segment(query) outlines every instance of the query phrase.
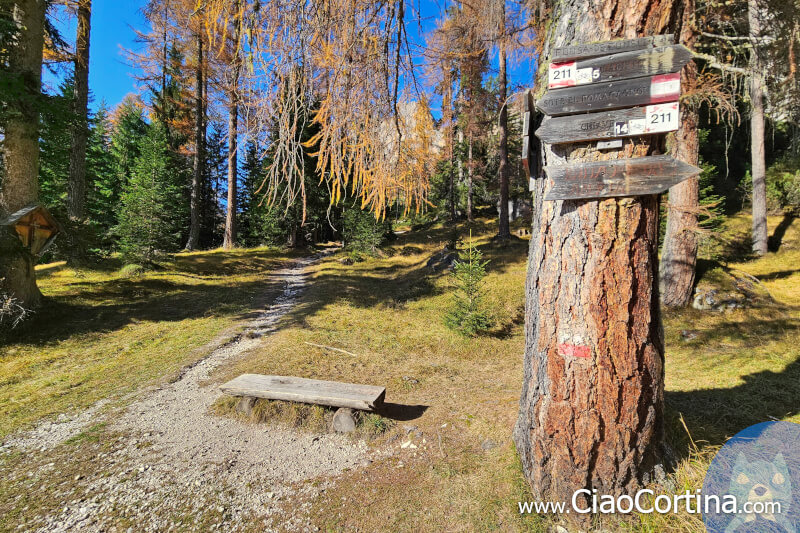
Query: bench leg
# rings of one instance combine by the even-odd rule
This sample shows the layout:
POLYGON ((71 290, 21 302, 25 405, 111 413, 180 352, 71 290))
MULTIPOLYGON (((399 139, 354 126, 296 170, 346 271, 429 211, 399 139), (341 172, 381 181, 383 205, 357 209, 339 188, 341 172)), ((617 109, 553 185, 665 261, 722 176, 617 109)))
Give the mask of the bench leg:
POLYGON ((339 408, 334 415, 332 423, 332 427, 335 432, 342 433, 349 433, 355 430, 356 424, 353 414, 353 409, 349 408, 339 408))
POLYGON ((251 416, 253 408, 257 399, 256 397, 242 396, 236 406, 236 411, 248 417, 251 416))

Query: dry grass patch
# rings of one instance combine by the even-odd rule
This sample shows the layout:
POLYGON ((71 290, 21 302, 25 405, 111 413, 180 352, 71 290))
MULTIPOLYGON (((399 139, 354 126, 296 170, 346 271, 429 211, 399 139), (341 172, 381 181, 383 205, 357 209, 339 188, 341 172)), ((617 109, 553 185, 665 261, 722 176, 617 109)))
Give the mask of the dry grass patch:
MULTIPOLYGON (((254 423, 274 423, 283 426, 319 434, 328 432, 331 427, 333 418, 336 408, 288 401, 257 399, 246 412, 241 406, 244 399, 238 397, 222 396, 212 405, 211 410, 214 414, 222 416, 231 416, 254 423)), ((356 430, 349 435, 355 439, 362 439, 371 440, 382 435, 395 425, 394 421, 379 414, 361 411, 354 411, 353 416, 356 423, 356 430)))

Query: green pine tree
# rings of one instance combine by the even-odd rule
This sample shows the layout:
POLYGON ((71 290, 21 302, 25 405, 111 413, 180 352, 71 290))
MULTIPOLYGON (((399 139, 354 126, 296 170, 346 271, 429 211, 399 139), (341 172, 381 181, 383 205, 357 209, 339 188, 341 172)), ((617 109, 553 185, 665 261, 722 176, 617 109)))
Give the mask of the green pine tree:
POLYGON ((460 251, 458 259, 455 263, 452 275, 456 287, 451 308, 445 318, 446 325, 452 329, 469 336, 473 336, 492 327, 493 321, 485 306, 484 280, 486 273, 485 268, 489 261, 482 260, 482 253, 475 245, 470 233, 470 240, 465 248, 460 251))
POLYGON ((227 179, 227 134, 223 124, 214 121, 210 126, 210 132, 206 140, 205 153, 206 162, 204 166, 206 174, 204 177, 201 200, 201 223, 200 244, 201 248, 213 248, 223 245, 224 214, 219 201, 222 194, 222 188, 227 179))
POLYGON ((239 189, 240 198, 237 203, 241 211, 238 218, 240 224, 238 233, 244 246, 278 245, 286 244, 286 227, 282 218, 275 208, 271 208, 264 199, 263 190, 259 191, 266 176, 264 163, 258 156, 258 148, 252 143, 248 143, 245 152, 245 159, 241 169, 242 185, 239 189))
POLYGON ((176 251, 180 245, 182 215, 176 204, 176 199, 180 199, 181 192, 174 175, 175 167, 167 136, 166 126, 156 121, 148 127, 146 136, 142 139, 140 156, 136 158, 131 175, 122 192, 119 223, 116 229, 122 254, 128 261, 151 261, 161 253, 176 251))
POLYGON ((120 103, 115 112, 115 126, 110 138, 110 150, 112 155, 116 182, 121 190, 128 182, 132 172, 134 164, 140 153, 140 144, 147 131, 147 124, 145 120, 142 106, 134 98, 126 98, 120 103))
POLYGON ((58 94, 46 96, 48 104, 41 109, 40 152, 40 169, 39 173, 40 197, 43 204, 60 220, 66 220, 66 209, 67 184, 69 169, 70 130, 72 115, 73 84, 71 78, 60 83, 58 94))
POLYGON ((109 232, 118 222, 117 216, 122 189, 122 181, 115 170, 116 162, 111 151, 112 126, 106 104, 103 101, 90 121, 90 133, 87 146, 87 210, 89 221, 96 227, 96 233, 100 236, 104 249, 109 250, 111 246, 109 238, 109 232))

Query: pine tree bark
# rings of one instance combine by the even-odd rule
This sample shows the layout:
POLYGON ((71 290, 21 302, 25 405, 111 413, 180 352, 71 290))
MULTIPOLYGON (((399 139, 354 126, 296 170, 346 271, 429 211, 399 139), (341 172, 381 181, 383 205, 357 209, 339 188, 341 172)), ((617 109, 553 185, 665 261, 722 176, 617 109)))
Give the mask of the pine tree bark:
MULTIPOLYGON (((669 192, 666 230, 661 257, 660 274, 660 293, 662 304, 667 307, 683 307, 690 304, 695 280, 698 245, 697 223, 697 213, 699 209, 699 177, 693 177, 671 188, 669 192)), ((695 107, 685 104, 681 106, 681 126, 675 134, 672 152, 676 159, 697 166, 699 150, 698 128, 698 115, 695 107)), ((691 49, 696 39, 696 34, 691 23, 695 8, 695 0, 685 0, 684 5, 680 42, 691 49)), ((691 61, 682 72, 682 85, 693 86, 697 83, 697 66, 691 61)))
POLYGON ((455 192, 455 169, 453 168, 455 161, 455 153, 454 146, 455 142, 454 129, 455 129, 452 90, 452 79, 451 72, 448 71, 445 76, 443 94, 442 111, 443 119, 446 129, 447 156, 449 161, 448 176, 448 192, 447 190, 449 216, 451 221, 455 221, 457 217, 456 213, 455 192))
POLYGON ((196 249, 199 244, 201 225, 201 202, 203 183, 205 156, 205 137, 206 137, 204 116, 203 73, 203 44, 202 35, 198 33, 196 37, 196 59, 197 63, 195 75, 196 88, 195 93, 195 151, 193 161, 193 170, 190 197, 190 226, 188 239, 185 248, 190 251, 196 249))
POLYGON ((239 44, 242 28, 242 17, 239 11, 240 3, 236 1, 234 11, 237 15, 234 23, 233 46, 233 55, 231 63, 232 77, 228 95, 229 103, 229 117, 228 136, 229 142, 227 183, 228 181, 226 219, 223 249, 232 249, 236 243, 237 180, 238 122, 238 87, 241 64, 239 44))
POLYGON ((468 139, 467 173, 467 201, 466 210, 467 220, 471 222, 474 221, 473 204, 473 195, 474 191, 473 178, 473 142, 471 134, 468 139))
POLYGON ((223 248, 228 250, 234 247, 236 242, 236 221, 237 199, 237 162, 238 140, 237 136, 238 124, 238 106, 235 95, 228 95, 232 100, 229 107, 229 134, 227 181, 227 207, 223 248))
MULTIPOLYGON (((41 75, 46 0, 20 0, 13 5, 13 20, 19 32, 19 37, 10 56, 11 70, 20 74, 22 83, 22 92, 16 101, 7 103, 12 112, 5 124, 4 154, 5 172, 0 193, 0 217, 4 217, 38 201, 39 148, 38 144, 39 118, 38 108, 41 85, 41 75)), ((41 294, 36 284, 34 258, 21 244, 12 228, 0 228, 0 289, 19 301, 24 307, 33 308, 40 304, 41 294)))
POLYGON ((749 32, 751 45, 749 91, 751 106, 750 126, 751 130, 751 163, 752 185, 752 228, 753 252, 758 255, 766 255, 768 247, 766 196, 766 173, 764 135, 764 90, 763 63, 760 56, 759 45, 762 34, 762 25, 761 20, 762 12, 757 0, 748 0, 748 10, 749 32))
POLYGON ((508 203, 509 205, 509 172, 508 149, 508 120, 507 97, 507 53, 505 39, 505 0, 500 1, 501 9, 501 15, 500 19, 501 29, 499 49, 499 102, 500 106, 499 117, 499 166, 498 170, 499 178, 499 216, 498 237, 502 239, 510 237, 508 203))
POLYGON ((69 219, 73 221, 82 221, 85 217, 86 185, 86 155, 88 135, 88 100, 89 84, 88 86, 91 23, 91 0, 78 0, 76 45, 74 63, 73 121, 71 128, 71 144, 69 158, 69 169, 67 203, 69 219))
MULTIPOLYGON (((525 475, 537 500, 570 501, 577 489, 597 489, 599 494, 630 494, 658 473, 663 462, 663 417, 664 349, 657 284, 658 264, 657 249, 659 200, 657 195, 596 201, 542 201, 552 184, 539 169, 535 174, 534 213, 526 286, 526 340, 523 387, 514 439, 525 475)), ((549 58, 553 46, 666 33, 674 18, 674 0, 553 0, 542 58, 549 58)), ((664 138, 657 136, 627 139, 620 151, 599 153, 591 144, 542 145, 541 164, 554 165, 584 161, 644 156, 664 151, 664 138)), ((546 85, 546 68, 540 68, 539 86, 546 85)), ((579 520, 574 513, 565 517, 579 520)))

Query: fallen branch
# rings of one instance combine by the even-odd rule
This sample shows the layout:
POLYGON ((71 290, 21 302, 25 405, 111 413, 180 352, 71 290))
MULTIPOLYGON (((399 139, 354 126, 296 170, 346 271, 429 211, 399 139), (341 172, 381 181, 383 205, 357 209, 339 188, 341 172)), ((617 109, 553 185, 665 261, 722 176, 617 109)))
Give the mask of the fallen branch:
POLYGON ((351 356, 358 357, 358 355, 354 353, 341 349, 329 346, 317 344, 309 342, 305 342, 305 344, 324 349, 340 352, 351 356))

